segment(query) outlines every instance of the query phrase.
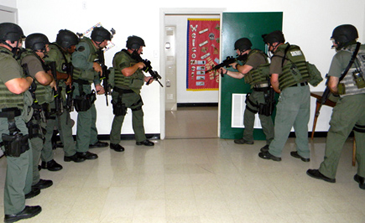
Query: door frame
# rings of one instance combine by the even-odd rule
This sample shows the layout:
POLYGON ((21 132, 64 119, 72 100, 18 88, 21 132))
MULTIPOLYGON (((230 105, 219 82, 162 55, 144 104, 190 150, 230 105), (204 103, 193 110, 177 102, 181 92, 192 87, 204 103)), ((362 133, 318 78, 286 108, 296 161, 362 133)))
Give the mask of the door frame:
POLYGON ((12 21, 1 21, 4 22, 13 22, 17 24, 18 22, 18 9, 2 5, 0 5, 0 10, 2 11, 6 11, 14 14, 14 20, 12 21))
MULTIPOLYGON (((168 15, 208 15, 210 14, 219 15, 220 19, 222 18, 222 13, 227 10, 224 8, 209 8, 211 9, 205 8, 161 8, 160 11, 160 59, 159 57, 160 63, 160 71, 162 79, 165 80, 166 75, 165 72, 165 62, 164 60, 165 56, 164 52, 164 48, 165 42, 164 44, 165 16, 168 15)), ((166 128, 165 127, 166 123, 165 116, 165 101, 166 93, 165 88, 161 88, 160 95, 160 139, 165 139, 165 132, 166 128)), ((220 130, 220 122, 219 124, 220 116, 220 97, 218 97, 218 136, 219 138, 220 130)), ((219 88, 219 96, 220 94, 220 86, 219 88)))

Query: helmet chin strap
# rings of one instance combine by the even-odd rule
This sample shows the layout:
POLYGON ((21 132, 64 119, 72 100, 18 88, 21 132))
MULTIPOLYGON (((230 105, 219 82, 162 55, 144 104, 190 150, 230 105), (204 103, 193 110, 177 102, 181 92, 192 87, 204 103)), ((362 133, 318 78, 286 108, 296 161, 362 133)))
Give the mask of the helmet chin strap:
POLYGON ((13 58, 16 58, 17 55, 20 50, 19 46, 18 48, 18 42, 20 41, 14 41, 15 44, 16 42, 16 47, 13 47, 5 41, 3 43, 9 47, 10 49, 11 47, 11 51, 13 54, 13 58))
POLYGON ((274 46, 273 44, 270 44, 269 49, 270 47, 271 46, 274 48, 270 51, 273 55, 279 45, 279 43, 274 46))

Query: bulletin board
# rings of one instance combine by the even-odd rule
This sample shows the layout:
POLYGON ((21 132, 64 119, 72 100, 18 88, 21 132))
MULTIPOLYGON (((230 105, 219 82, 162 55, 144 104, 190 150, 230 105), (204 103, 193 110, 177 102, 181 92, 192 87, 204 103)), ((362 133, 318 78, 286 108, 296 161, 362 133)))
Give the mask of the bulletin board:
POLYGON ((191 19, 189 18, 187 22, 187 68, 186 89, 189 91, 197 91, 218 90, 219 84, 219 75, 215 75, 214 71, 209 71, 213 66, 219 64, 220 30, 220 19, 191 19))

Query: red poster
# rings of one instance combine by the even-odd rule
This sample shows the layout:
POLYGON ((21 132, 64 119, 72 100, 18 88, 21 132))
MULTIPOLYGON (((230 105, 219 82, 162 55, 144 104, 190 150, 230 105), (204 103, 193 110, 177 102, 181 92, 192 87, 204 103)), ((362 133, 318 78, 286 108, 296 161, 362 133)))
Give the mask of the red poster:
POLYGON ((219 75, 214 75, 214 71, 206 72, 219 62, 219 53, 220 31, 220 19, 188 19, 187 46, 188 44, 187 59, 187 90, 195 91, 200 90, 218 90, 219 84, 219 75))

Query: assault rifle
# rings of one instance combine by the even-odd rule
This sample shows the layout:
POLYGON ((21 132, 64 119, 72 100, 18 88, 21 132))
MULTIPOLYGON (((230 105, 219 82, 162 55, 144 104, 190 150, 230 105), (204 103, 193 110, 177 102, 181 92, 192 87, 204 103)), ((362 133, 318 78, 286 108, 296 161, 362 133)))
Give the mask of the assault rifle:
POLYGON ((104 51, 100 49, 98 52, 98 60, 102 69, 102 76, 100 77, 100 81, 101 79, 103 83, 102 84, 105 91, 105 94, 104 92, 106 99, 106 104, 108 107, 108 95, 112 94, 111 93, 111 86, 109 83, 109 78, 110 70, 108 70, 108 68, 105 64, 104 51))
MULTIPOLYGON (((70 87, 68 84, 66 87, 66 108, 68 112, 71 112, 73 109, 73 92, 75 87, 73 86, 70 87)), ((71 62, 70 62, 67 67, 67 71, 68 75, 70 75, 72 81, 73 79, 73 72, 74 68, 71 62)))
POLYGON ((62 87, 59 86, 59 82, 57 78, 56 63, 56 62, 52 61, 54 62, 49 63, 50 68, 54 79, 56 82, 56 89, 58 90, 52 90, 54 91, 54 95, 55 105, 56 115, 60 116, 63 112, 63 100, 61 95, 62 87))
MULTIPOLYGON (((230 67, 230 64, 237 62, 239 60, 244 61, 244 63, 247 59, 247 54, 243 55, 241 55, 235 58, 236 57, 231 56, 227 56, 227 58, 221 63, 212 67, 212 68, 206 71, 207 73, 211 71, 216 71, 223 67, 230 67)), ((221 76, 224 77, 223 73, 221 73, 221 76)))
MULTIPOLYGON (((139 62, 143 62, 146 66, 143 70, 145 73, 149 72, 149 73, 153 79, 157 81, 160 85, 162 88, 163 86, 159 80, 161 79, 161 77, 158 73, 157 71, 152 70, 151 62, 149 60, 145 59, 145 60, 141 58, 137 51, 134 51, 132 54, 132 58, 138 61, 139 62)), ((148 86, 150 83, 150 81, 148 81, 147 84, 148 86)))

